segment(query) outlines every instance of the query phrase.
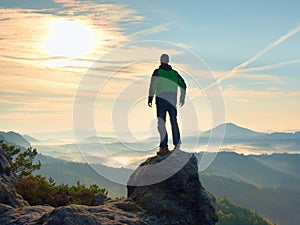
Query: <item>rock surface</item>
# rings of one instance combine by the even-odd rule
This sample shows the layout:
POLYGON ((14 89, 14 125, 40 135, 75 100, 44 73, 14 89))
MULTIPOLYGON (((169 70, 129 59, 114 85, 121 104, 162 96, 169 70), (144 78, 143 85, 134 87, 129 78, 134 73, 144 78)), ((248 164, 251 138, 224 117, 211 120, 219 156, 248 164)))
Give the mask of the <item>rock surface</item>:
POLYGON ((196 157, 192 154, 186 153, 179 150, 167 154, 151 157, 141 164, 131 176, 128 182, 128 197, 139 204, 143 208, 149 212, 165 220, 167 224, 212 225, 213 225, 218 221, 215 208, 215 198, 203 188, 200 182, 196 157), (148 180, 154 181, 153 177, 158 180, 162 180, 160 182, 143 186, 148 180), (157 167, 152 167, 157 165, 157 167))
POLYGON ((11 167, 6 155, 2 149, 0 149, 0 203, 8 205, 14 207, 20 207, 28 205, 28 203, 19 195, 15 192, 14 184, 17 181, 15 176, 12 173, 10 169, 11 167))
POLYGON ((1 176, 0 185, 0 225, 7 225, 15 224, 24 225, 83 225, 87 224, 92 225, 98 225, 102 224, 113 225, 170 225, 175 224, 204 225, 212 225, 217 219, 214 210, 214 199, 201 185, 198 174, 197 161, 194 156, 180 151, 147 159, 132 175, 129 184, 145 183, 157 180, 162 182, 148 186, 128 186, 130 198, 122 201, 117 201, 109 199, 104 196, 100 195, 95 196, 99 205, 95 206, 73 205, 55 208, 47 205, 39 206, 30 206, 15 192, 14 185, 16 179, 12 174, 10 170, 10 165, 4 152, 0 148, 0 172, 1 176), (154 170, 150 170, 144 165, 154 165, 154 170), (168 179, 163 180, 165 176, 169 176, 168 179), (142 181, 139 176, 143 176, 142 181), (164 161, 163 165, 159 163, 164 161), (160 168, 164 170, 159 172, 160 168))
POLYGON ((17 209, 7 205, 0 204, 0 211, 1 215, 0 220, 0 225, 10 225, 14 224, 29 225, 85 225, 111 225, 115 224, 122 225, 146 225, 150 223, 144 222, 147 218, 147 215, 136 204, 129 201, 113 201, 111 200, 100 206, 70 205, 56 208, 49 206, 29 206, 17 209))
POLYGON ((33 224, 48 225, 62 225, 79 224, 86 225, 84 224, 94 225, 105 224, 110 225, 115 224, 126 225, 124 224, 141 225, 147 225, 143 221, 141 217, 141 210, 132 211, 126 212, 125 210, 118 208, 118 201, 109 201, 105 205, 90 207, 92 206, 74 205, 66 206, 57 208, 50 212, 44 215, 37 221, 33 224))

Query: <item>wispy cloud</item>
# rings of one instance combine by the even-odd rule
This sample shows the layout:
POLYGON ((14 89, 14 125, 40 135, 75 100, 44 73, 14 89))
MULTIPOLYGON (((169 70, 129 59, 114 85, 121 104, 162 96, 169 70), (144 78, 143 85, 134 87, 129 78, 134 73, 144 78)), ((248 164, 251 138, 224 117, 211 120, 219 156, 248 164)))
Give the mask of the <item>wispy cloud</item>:
POLYGON ((36 10, 10 9, 5 9, 1 8, 0 11, 0 17, 6 19, 3 21, 1 21, 1 38, 0 42, 1 50, 1 55, 4 55, 8 57, 15 57, 22 58, 26 59, 31 57, 38 58, 47 56, 43 51, 43 43, 48 32, 48 23, 52 16, 38 13, 36 10), (35 28, 31 27, 33 23, 35 28))
MULTIPOLYGON (((283 80, 278 77, 277 76, 266 73, 260 73, 252 74, 251 72, 255 71, 261 71, 257 66, 257 69, 255 68, 247 70, 244 70, 236 73, 235 76, 236 77, 247 80, 251 81, 266 81, 278 84, 283 84, 284 82, 283 80)), ((214 71, 214 75, 215 75, 217 79, 220 78, 222 78, 224 76, 229 76, 230 74, 230 72, 217 71, 214 71)))
POLYGON ((269 90, 260 91, 254 90, 249 90, 251 89, 245 90, 240 90, 238 89, 234 86, 230 86, 223 90, 223 96, 228 100, 233 100, 239 102, 250 102, 257 101, 255 100, 259 99, 262 101, 268 101, 267 99, 277 100, 282 99, 286 99, 293 98, 298 99, 300 96, 300 91, 289 91, 269 90))
POLYGON ((114 4, 103 1, 87 1, 65 0, 55 0, 55 2, 62 4, 63 8, 58 12, 58 15, 62 16, 81 17, 82 20, 88 19, 94 21, 94 24, 105 27, 109 28, 113 28, 117 30, 123 29, 115 24, 116 21, 130 23, 140 23, 140 21, 145 20, 143 16, 137 14, 135 10, 129 8, 124 5, 120 4, 114 4), (103 23, 104 20, 107 23, 103 23))
POLYGON ((145 36, 157 33, 160 33, 168 30, 169 28, 173 23, 174 22, 167 22, 169 23, 164 23, 156 26, 139 31, 136 32, 129 35, 130 38, 135 39, 139 37, 140 36, 145 36))
MULTIPOLYGON (((253 73, 240 72, 242 73, 236 73, 235 76, 241 80, 245 80, 252 83, 254 82, 256 83, 260 82, 264 85, 266 81, 267 82, 271 84, 282 84, 285 82, 284 81, 276 76, 265 73, 251 74, 253 73)), ((189 88, 188 93, 189 91, 189 96, 193 99, 197 98, 198 97, 204 97, 205 94, 209 94, 211 96, 217 96, 221 97, 220 94, 224 94, 224 90, 220 93, 214 91, 216 91, 216 83, 212 83, 212 79, 207 79, 212 84, 205 87, 201 89, 198 88, 200 87, 195 87, 189 88)), ((217 80, 225 76, 229 76, 226 74, 230 72, 218 71, 213 71, 213 73, 217 80)), ((210 74, 206 74, 207 77, 211 76, 210 74)))
MULTIPOLYGON (((41 124, 43 127, 36 127, 39 131, 51 129, 72 129, 72 114, 74 97, 81 79, 91 66, 97 62, 100 56, 115 48, 127 42, 132 38, 125 34, 123 24, 136 24, 141 22, 144 18, 125 6, 117 4, 97 3, 89 1, 61 1, 56 1, 63 6, 56 9, 43 9, 37 10, 0 8, 1 37, 0 42, 0 86, 1 106, 0 119, 2 120, 1 129, 31 130, 34 124, 41 124), (75 21, 91 29, 98 41, 93 50, 88 54, 75 58, 54 55, 50 55, 45 47, 54 22, 60 20, 75 21), (14 127, 18 123, 18 128, 14 127)), ((92 69, 94 74, 93 81, 99 82, 99 78, 105 71, 116 72, 116 77, 102 92, 104 100, 110 101, 118 96, 118 90, 127 83, 134 81, 142 76, 150 75, 151 71, 146 71, 146 66, 140 63, 132 65, 131 54, 127 51, 98 64, 102 67, 92 69), (126 65, 120 69, 118 63, 126 65), (129 60, 127 66, 123 59, 129 60)), ((159 49, 147 49, 140 47, 128 51, 133 51, 139 55, 140 59, 149 58, 149 54, 158 55, 159 49)), ((139 35, 161 31, 169 26, 165 25, 158 27, 151 31, 142 31, 139 35)), ((145 89, 139 88, 140 93, 144 93, 145 89)))
POLYGON ((121 5, 113 4, 87 2, 71 1, 57 1, 65 6, 59 10, 47 9, 40 10, 0 8, 1 30, 1 36, 0 43, 2 56, 11 58, 16 57, 20 60, 22 59, 30 61, 32 59, 45 60, 50 56, 47 54, 46 43, 51 31, 51 24, 59 20, 64 20, 77 21, 90 28, 96 37, 98 42, 90 56, 96 57, 113 47, 123 44, 129 40, 127 36, 123 34, 123 29, 119 23, 137 23, 143 19, 141 16, 137 16, 134 10, 129 9, 121 5))

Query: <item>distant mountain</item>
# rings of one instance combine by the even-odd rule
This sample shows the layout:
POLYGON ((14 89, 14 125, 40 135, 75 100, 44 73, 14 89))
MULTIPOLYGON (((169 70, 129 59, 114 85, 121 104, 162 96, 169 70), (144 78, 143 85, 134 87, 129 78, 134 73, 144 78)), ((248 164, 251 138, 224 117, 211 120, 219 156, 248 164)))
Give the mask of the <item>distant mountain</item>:
MULTIPOLYGON (((277 154, 276 160, 274 155, 259 156, 253 155, 246 156, 242 154, 238 154, 233 152, 220 152, 212 163, 204 172, 207 173, 228 178, 233 179, 237 181, 243 181, 255 185, 259 187, 281 187, 299 190, 300 183, 300 179, 299 175, 295 175, 297 169, 300 168, 299 164, 300 156, 299 154, 290 155, 290 158, 294 158, 296 160, 288 159, 287 154, 277 154), (281 166, 279 166, 279 162, 281 162, 281 166), (290 168, 287 166, 290 165, 290 168)), ((197 153, 196 155, 199 161, 202 157, 202 153, 197 153)))
POLYGON ((111 137, 103 137, 95 136, 91 136, 83 140, 83 142, 90 143, 98 142, 105 143, 111 143, 119 141, 115 138, 111 137))
POLYGON ((300 138, 300 132, 291 133, 281 132, 273 132, 275 133, 271 133, 263 136, 265 137, 263 138, 270 139, 295 139, 300 138))
POLYGON ((31 136, 27 135, 23 135, 23 136, 27 141, 31 143, 36 142, 36 143, 40 141, 35 138, 31 136))
MULTIPOLYGON (((65 130, 61 131, 46 132, 36 133, 29 134, 31 135, 38 138, 39 139, 46 139, 44 140, 53 139, 57 140, 66 139, 75 139, 75 137, 74 130, 65 130)), ((78 134, 81 139, 84 139, 89 137, 95 135, 95 132, 93 131, 78 129, 76 133, 78 134)))
POLYGON ((294 133, 280 132, 266 133, 254 131, 247 128, 241 127, 233 123, 225 123, 217 126, 209 130, 205 131, 200 134, 200 137, 213 137, 212 134, 214 132, 214 136, 220 137, 223 135, 223 131, 225 131, 224 136, 225 139, 263 139, 282 140, 295 139, 299 139, 300 137, 300 131, 294 133))
POLYGON ((266 135, 266 133, 257 132, 249 129, 238 126, 232 123, 224 123, 226 124, 221 124, 214 128, 206 131, 200 134, 201 137, 210 137, 211 135, 211 133, 213 133, 217 135, 217 137, 222 137, 220 136, 224 133, 222 132, 225 131, 225 138, 245 138, 245 139, 249 138, 253 138, 258 137, 264 135, 266 135))
MULTIPOLYGON (((299 174, 300 168, 300 154, 289 154, 285 153, 285 154, 259 155, 252 156, 255 158, 255 159, 276 170, 293 176, 297 178, 298 179, 300 179, 300 172, 299 174)), ((298 188, 300 191, 299 187, 298 188)))
MULTIPOLYGON (((248 156, 231 152, 219 152, 212 164, 203 172, 229 178, 238 181, 242 181, 261 187, 274 187, 287 188, 295 190, 299 190, 300 182, 300 174, 299 176, 300 167, 299 162, 300 158, 300 154, 285 154, 263 155, 248 155, 248 156)), ((69 181, 75 184, 80 176, 81 178, 87 181, 92 181, 94 176, 89 176, 92 170, 89 166, 85 167, 81 167, 84 164, 69 162, 48 156, 42 155, 37 157, 45 166, 42 167, 41 173, 46 176, 54 176, 58 181, 65 182, 69 181), (72 167, 74 171, 70 172, 72 167), (69 165, 73 165, 69 169, 69 165), (52 166, 54 162, 56 165, 52 166), (71 174, 75 177, 69 175, 71 174)), ((115 176, 114 174, 118 174, 118 180, 122 180, 126 179, 126 174, 131 174, 130 170, 122 168, 113 168, 100 165, 96 168, 102 171, 106 171, 105 174, 112 174, 111 176, 115 176)), ((196 156, 200 162, 203 153, 196 153, 196 156)))
POLYGON ((3 137, 6 142, 7 140, 7 142, 18 146, 22 146, 26 148, 30 147, 31 144, 21 135, 18 133, 12 131, 6 132, 0 131, 0 138, 3 137))

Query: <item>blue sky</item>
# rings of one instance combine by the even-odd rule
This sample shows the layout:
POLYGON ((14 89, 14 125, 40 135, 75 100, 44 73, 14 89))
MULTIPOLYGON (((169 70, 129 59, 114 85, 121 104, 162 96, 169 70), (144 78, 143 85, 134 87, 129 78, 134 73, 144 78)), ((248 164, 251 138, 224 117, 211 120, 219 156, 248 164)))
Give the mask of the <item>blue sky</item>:
MULTIPOLYGON (((0 88, 1 106, 0 110, 1 130, 14 130, 24 133, 33 133, 72 129, 73 103, 81 80, 92 65, 103 55, 111 59, 111 63, 106 63, 101 70, 105 69, 113 72, 117 64, 137 58, 154 60, 150 63, 142 63, 125 67, 126 71, 115 73, 118 79, 111 81, 111 88, 98 101, 101 105, 94 105, 96 126, 97 130, 111 131, 110 123, 112 106, 119 91, 141 78, 144 83, 140 90, 143 96, 147 97, 147 80, 157 65, 162 49, 171 54, 171 63, 180 68, 190 68, 193 64, 187 61, 187 50, 201 58, 218 81, 226 111, 226 120, 259 131, 300 131, 300 82, 299 78, 300 64, 300 26, 299 1, 188 1, 147 1, 143 0, 125 1, 27 0, 28 1, 2 0, 0 4, 0 45, 0 88), (173 44, 162 46, 137 45, 130 53, 126 52, 114 58, 109 55, 114 49, 132 42, 148 40, 164 41, 173 44), (181 46, 175 51, 172 45, 181 46), (99 126, 97 120, 103 120, 99 126)), ((203 97, 196 94, 196 87, 190 81, 200 75, 194 70, 191 74, 185 74, 190 88, 188 93, 191 97, 185 109, 181 109, 182 115, 188 115, 190 108, 196 108, 199 126, 193 129, 204 130, 209 129, 214 124, 209 102, 204 103, 203 97)), ((156 114, 141 103, 134 104, 132 112, 137 114, 132 130, 140 131, 147 128, 156 114)), ((182 116, 182 125, 190 118, 182 116)), ((133 104, 131 99, 127 104, 133 104)))

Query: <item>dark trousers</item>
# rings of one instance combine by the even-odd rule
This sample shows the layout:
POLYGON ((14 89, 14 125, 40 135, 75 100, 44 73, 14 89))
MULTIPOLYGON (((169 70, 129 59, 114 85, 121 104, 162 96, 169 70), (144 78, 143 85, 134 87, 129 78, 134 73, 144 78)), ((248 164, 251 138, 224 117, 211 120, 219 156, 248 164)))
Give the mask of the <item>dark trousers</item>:
POLYGON ((177 108, 170 104, 157 104, 157 111, 158 125, 158 129, 160 136, 160 145, 159 147, 163 148, 167 148, 168 146, 168 136, 166 128, 166 114, 168 111, 169 115, 171 124, 173 140, 173 143, 175 146, 181 144, 180 139, 180 134, 178 125, 177 120, 177 108))

